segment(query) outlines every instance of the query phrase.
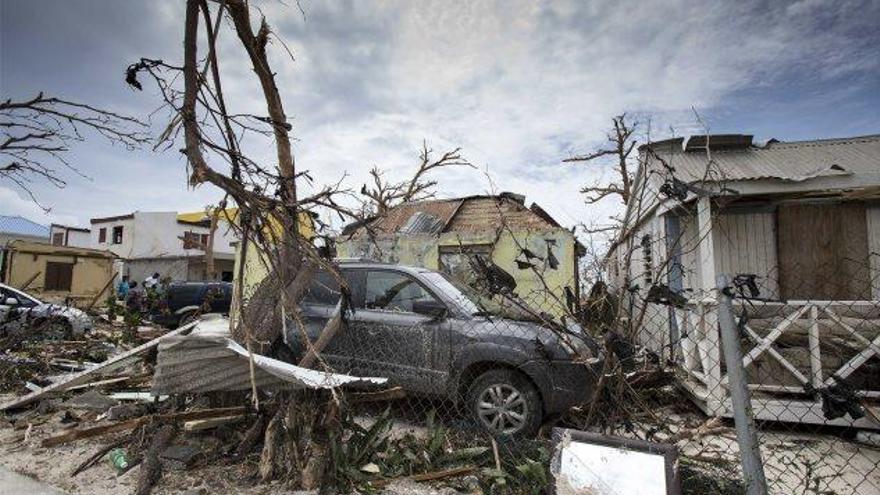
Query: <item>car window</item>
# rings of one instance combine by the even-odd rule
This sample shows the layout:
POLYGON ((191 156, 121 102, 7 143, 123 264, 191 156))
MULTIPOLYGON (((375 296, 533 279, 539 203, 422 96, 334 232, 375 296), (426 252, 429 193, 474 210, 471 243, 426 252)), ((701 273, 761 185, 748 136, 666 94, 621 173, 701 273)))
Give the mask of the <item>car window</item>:
POLYGON ((0 304, 5 304, 6 298, 15 298, 18 302, 18 307, 28 308, 36 306, 39 303, 24 294, 18 292, 11 289, 5 288, 0 287, 0 304))
POLYGON ((328 305, 336 305, 340 296, 339 284, 335 277, 328 272, 324 271, 318 271, 314 276, 312 282, 308 291, 304 297, 303 302, 315 304, 328 305))
POLYGON ((400 273, 376 270, 366 272, 366 279, 364 305, 365 309, 375 309, 395 311, 413 312, 413 302, 418 301, 432 301, 436 299, 411 277, 400 273))

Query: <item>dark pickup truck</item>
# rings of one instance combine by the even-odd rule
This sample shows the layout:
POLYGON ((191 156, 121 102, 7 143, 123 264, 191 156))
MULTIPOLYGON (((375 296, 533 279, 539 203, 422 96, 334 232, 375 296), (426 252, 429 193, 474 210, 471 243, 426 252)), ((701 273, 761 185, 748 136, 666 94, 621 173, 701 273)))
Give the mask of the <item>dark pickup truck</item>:
POLYGON ((179 282, 170 284, 164 296, 158 303, 156 308, 151 311, 150 318, 153 322, 172 329, 190 322, 197 318, 200 314, 213 313, 228 314, 231 306, 232 284, 227 282, 179 282))

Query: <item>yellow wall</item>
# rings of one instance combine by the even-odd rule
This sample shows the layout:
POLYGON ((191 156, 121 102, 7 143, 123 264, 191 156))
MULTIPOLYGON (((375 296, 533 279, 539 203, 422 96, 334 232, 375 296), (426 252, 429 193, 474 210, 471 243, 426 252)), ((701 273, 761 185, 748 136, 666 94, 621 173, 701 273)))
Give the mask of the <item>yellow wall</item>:
MULTIPOLYGON (((259 284, 268 274, 268 263, 263 252, 258 249, 253 243, 248 243, 248 247, 243 274, 245 279, 241 283, 245 303, 255 292, 259 284)), ((237 279, 239 275, 242 252, 242 243, 240 242, 236 245, 233 275, 235 282, 233 288, 233 303, 230 312, 231 320, 235 321, 238 304, 238 300, 241 296, 238 292, 239 285, 237 279)), ((316 233, 313 217, 307 212, 301 212, 300 217, 300 234, 307 239, 313 239, 316 233)))
POLYGON ((7 284, 20 289, 33 275, 40 273, 30 284, 25 291, 44 298, 52 300, 68 297, 85 300, 93 298, 105 285, 113 273, 113 259, 108 257, 88 257, 63 254, 32 253, 16 251, 12 254, 7 273, 7 284), (47 262, 74 263, 71 286, 71 291, 44 291, 44 286, 47 262))
POLYGON ((567 230, 560 228, 540 231, 504 232, 496 238, 495 233, 475 234, 443 233, 439 236, 431 235, 381 236, 375 239, 360 238, 338 241, 337 253, 340 258, 362 258, 404 265, 427 267, 435 270, 439 268, 439 254, 441 246, 491 245, 493 262, 513 276, 517 284, 516 293, 531 304, 535 308, 557 316, 564 314, 564 288, 568 286, 577 291, 575 244, 574 236, 567 230), (555 242, 551 248, 559 264, 555 270, 545 266, 536 271, 531 269, 519 269, 515 260, 524 260, 520 249, 525 248, 538 255, 545 256, 548 248, 548 240, 555 242))

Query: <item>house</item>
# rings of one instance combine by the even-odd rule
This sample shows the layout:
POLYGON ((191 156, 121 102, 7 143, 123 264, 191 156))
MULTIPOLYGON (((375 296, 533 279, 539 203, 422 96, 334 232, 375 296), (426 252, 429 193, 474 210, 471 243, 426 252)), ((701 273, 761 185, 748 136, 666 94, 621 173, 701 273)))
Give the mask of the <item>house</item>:
POLYGON ((570 230, 564 228, 536 203, 526 208, 524 196, 511 193, 405 203, 391 209, 385 214, 367 223, 351 225, 337 238, 337 253, 339 257, 365 258, 378 261, 425 267, 441 271, 468 283, 473 275, 470 259, 475 255, 490 261, 512 276, 516 283, 515 292, 541 311, 557 315, 565 313, 565 288, 569 288, 576 301, 579 296, 578 264, 583 248, 570 230))
POLYGON ((744 358, 757 419, 868 426, 866 419, 830 418, 823 413, 819 391, 844 380, 860 397, 880 398, 880 257, 880 136, 789 142, 770 141, 759 147, 749 135, 714 135, 664 140, 639 147, 640 163, 621 234, 611 246, 605 261, 609 282, 631 296, 629 318, 632 334, 645 346, 677 364, 684 385, 707 414, 730 415, 719 344, 715 299, 716 276, 740 277, 750 301, 735 300, 737 313, 746 311, 744 358), (758 294, 745 287, 753 278, 758 294))
POLYGON ((49 238, 52 245, 57 246, 64 246, 89 248, 91 245, 91 232, 89 229, 62 225, 53 223, 50 227, 49 238))
MULTIPOLYGON (((120 272, 138 282, 156 272, 175 281, 199 281, 208 279, 205 251, 210 235, 210 220, 202 213, 198 220, 192 220, 194 214, 186 214, 181 218, 177 212, 147 212, 137 211, 125 215, 91 219, 91 247, 110 250, 124 262, 120 272)), ((233 273, 235 235, 229 225, 222 221, 216 231, 213 246, 213 254, 216 274, 214 278, 221 280, 231 280, 233 273)))
POLYGON ((21 240, 37 242, 47 242, 49 234, 49 228, 20 216, 14 216, 0 215, 0 246, 4 246, 9 242, 15 240, 21 240))
POLYGON ((88 303, 112 289, 115 256, 110 251, 74 247, 56 246, 43 242, 16 240, 7 244, 3 251, 3 263, 0 267, 0 281, 9 285, 34 294, 45 300, 53 301, 72 300, 78 303, 88 303))

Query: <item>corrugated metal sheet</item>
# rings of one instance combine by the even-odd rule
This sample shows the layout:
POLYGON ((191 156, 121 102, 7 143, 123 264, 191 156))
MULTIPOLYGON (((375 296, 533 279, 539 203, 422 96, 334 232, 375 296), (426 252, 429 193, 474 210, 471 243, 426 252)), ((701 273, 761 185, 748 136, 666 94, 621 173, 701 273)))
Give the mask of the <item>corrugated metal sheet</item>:
POLYGON ((417 211, 410 218, 404 226, 398 231, 402 234, 428 234, 439 233, 443 228, 444 222, 438 218, 432 215, 423 212, 417 211))
POLYGON ((38 224, 20 216, 12 216, 0 215, 0 233, 48 238, 50 229, 46 226, 38 224))
MULTIPOLYGON (((201 321, 190 335, 168 338, 158 345, 157 362, 153 379, 152 395, 160 395, 178 393, 198 393, 212 391, 245 390, 251 388, 251 380, 248 351, 229 338, 227 319, 201 321)), ((357 384, 381 384, 387 382, 386 378, 364 378, 319 371, 300 367, 254 353, 254 377, 257 386, 263 388, 291 387, 296 388, 329 388, 357 384)))
POLYGON ((391 209, 382 217, 376 220, 371 226, 376 232, 387 234, 396 233, 400 231, 412 217, 417 212, 421 212, 439 219, 445 224, 456 211, 463 199, 450 199, 448 200, 429 200, 403 204, 391 209))
MULTIPOLYGON (((754 147, 743 150, 713 150, 711 155, 713 164, 707 177, 707 154, 703 151, 692 151, 684 152, 665 145, 655 152, 676 170, 675 175, 681 180, 690 182, 701 180, 705 177, 709 180, 740 180, 779 179, 791 181, 801 181, 816 177, 867 174, 880 172, 880 135, 861 137, 793 142, 773 142, 764 147, 754 147)), ((655 169, 663 169, 654 159, 651 167, 655 169)))

